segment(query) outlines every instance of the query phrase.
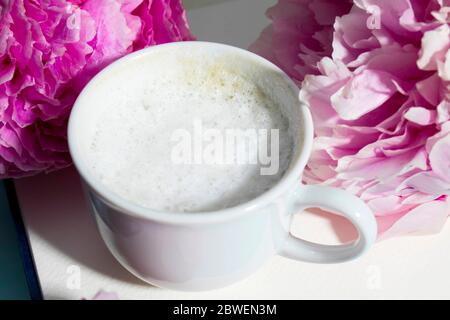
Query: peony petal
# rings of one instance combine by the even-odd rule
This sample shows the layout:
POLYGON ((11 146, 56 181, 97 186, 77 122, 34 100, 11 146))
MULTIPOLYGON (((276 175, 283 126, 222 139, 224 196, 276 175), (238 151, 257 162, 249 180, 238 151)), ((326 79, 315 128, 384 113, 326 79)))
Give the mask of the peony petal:
POLYGON ((402 168, 412 160, 415 156, 414 152, 409 152, 393 157, 380 157, 358 158, 351 156, 340 158, 336 169, 338 179, 357 179, 361 180, 370 179, 385 180, 390 178, 402 170, 402 168))
POLYGON ((373 49, 379 46, 378 42, 371 32, 367 27, 367 22, 370 16, 364 11, 354 7, 351 13, 337 18, 334 26, 335 30, 335 34, 333 42, 333 59, 342 61, 347 64, 357 58, 362 49, 373 49))
POLYGON ((356 75, 343 87, 336 92, 331 98, 332 105, 338 114, 345 120, 355 120, 375 109, 382 105, 385 102, 397 91, 391 76, 385 72, 372 70, 365 70, 360 74, 356 75))
POLYGON ((412 46, 400 46, 397 44, 393 44, 365 52, 359 55, 358 58, 348 64, 349 67, 356 68, 363 66, 369 69, 380 70, 387 72, 398 78, 405 79, 415 78, 421 76, 422 72, 416 68, 417 58, 417 49, 412 46))
POLYGON ((448 182, 447 188, 450 192, 450 134, 448 134, 434 144, 429 155, 431 167, 434 173, 441 179, 448 182))
POLYGON ((441 231, 442 227, 443 227, 450 212, 450 204, 446 201, 436 200, 421 205, 417 207, 401 217, 401 218, 394 223, 390 229, 383 233, 379 240, 384 240, 394 236, 405 235, 422 235, 433 234, 441 231))
POLYGON ((422 126, 427 126, 432 124, 436 122, 437 111, 433 110, 426 109, 422 107, 413 107, 408 110, 404 115, 404 116, 407 120, 422 126))
POLYGON ((409 204, 416 205, 421 204, 435 200, 436 200, 441 197, 427 194, 425 193, 416 192, 406 197, 402 200, 402 203, 407 205, 409 204))
POLYGON ((349 6, 350 1, 343 0, 339 1, 320 0, 318 1, 309 1, 309 7, 314 14, 316 20, 319 24, 324 26, 331 25, 335 22, 336 16, 340 16, 348 12, 349 6))
POLYGON ((437 120, 439 124, 441 124, 450 120, 450 102, 443 100, 437 107, 437 120))
POLYGON ((439 78, 437 74, 435 74, 419 82, 417 82, 416 86, 418 91, 426 101, 432 105, 437 105, 440 101, 440 89, 441 83, 439 78))
POLYGON ((446 54, 450 47, 450 27, 446 24, 436 29, 429 31, 425 33, 422 39, 422 46, 417 63, 420 69, 425 70, 437 70, 438 66, 437 63, 439 60, 443 60, 446 54))
POLYGON ((114 60, 123 54, 127 53, 133 42, 137 36, 137 30, 129 27, 126 17, 122 13, 120 4, 112 0, 87 0, 82 6, 83 10, 87 11, 95 22, 97 31, 95 49, 89 60, 88 64, 92 67, 102 67, 106 64, 114 60))
POLYGON ((437 62, 438 68, 438 74, 441 79, 445 81, 450 81, 450 50, 448 50, 443 60, 445 61, 439 61, 437 62))
POLYGON ((450 195, 450 184, 446 181, 437 176, 436 174, 430 171, 425 172, 421 172, 411 177, 406 179, 402 184, 403 185, 413 189, 419 192, 429 194, 435 196, 450 195))
POLYGON ((367 201, 367 203, 371 209, 374 213, 375 214, 380 213, 377 215, 382 215, 386 213, 386 212, 390 212, 398 210, 402 207, 402 202, 400 197, 393 195, 389 195, 391 196, 377 198, 367 201))

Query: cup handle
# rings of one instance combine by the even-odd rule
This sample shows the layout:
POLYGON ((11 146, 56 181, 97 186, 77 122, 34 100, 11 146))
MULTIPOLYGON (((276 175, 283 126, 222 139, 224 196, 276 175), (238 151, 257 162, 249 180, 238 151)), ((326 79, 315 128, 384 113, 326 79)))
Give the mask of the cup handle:
POLYGON ((344 262, 356 258, 365 252, 375 242, 377 234, 377 225, 374 217, 370 209, 363 201, 347 192, 335 188, 319 186, 304 186, 295 190, 291 198, 289 197, 291 212, 287 214, 292 215, 299 210, 315 207, 340 214, 350 220, 358 230, 359 236, 354 242, 348 244, 338 245, 323 245, 296 238, 288 232, 286 239, 282 242, 279 254, 288 258, 304 261, 318 263, 335 263, 344 262))

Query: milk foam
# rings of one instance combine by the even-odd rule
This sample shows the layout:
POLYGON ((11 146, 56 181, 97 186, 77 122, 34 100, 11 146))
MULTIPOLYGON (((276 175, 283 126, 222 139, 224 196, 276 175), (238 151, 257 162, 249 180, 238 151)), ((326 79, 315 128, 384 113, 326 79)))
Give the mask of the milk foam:
MULTIPOLYGON (((140 95, 128 95, 124 92, 104 109, 96 124, 96 129, 91 141, 88 154, 91 170, 104 185, 119 196, 136 204, 156 210, 174 212, 202 212, 223 209, 241 204, 255 198, 274 186, 280 179, 288 168, 293 147, 293 140, 288 121, 281 111, 278 103, 253 81, 228 70, 222 66, 212 66, 208 68, 179 69, 177 75, 162 72, 156 79, 146 79, 140 95), (172 160, 173 134, 176 130, 183 129, 193 134, 193 123, 200 120, 205 128, 214 128, 222 131, 232 129, 279 129, 279 171, 273 175, 261 175, 261 163, 253 164, 174 164, 172 160)), ((258 148, 254 148, 245 152, 258 152, 258 148)))

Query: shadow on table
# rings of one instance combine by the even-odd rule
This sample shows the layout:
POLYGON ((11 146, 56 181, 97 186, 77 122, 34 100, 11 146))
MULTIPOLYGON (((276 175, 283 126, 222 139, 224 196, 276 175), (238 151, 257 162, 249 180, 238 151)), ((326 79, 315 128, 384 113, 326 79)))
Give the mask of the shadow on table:
POLYGON ((82 265, 119 280, 135 284, 149 285, 132 275, 118 263, 109 251, 100 236, 83 195, 78 175, 72 167, 61 171, 49 174, 43 179, 42 175, 34 177, 16 180, 16 187, 25 221, 28 227, 35 233, 63 254, 71 257, 82 265))
MULTIPOLYGON (((15 182, 25 220, 28 227, 36 234, 58 250, 64 255, 68 255, 80 264, 116 279, 127 282, 144 286, 148 285, 132 275, 118 263, 109 251, 100 236, 83 194, 79 177, 74 168, 70 168, 43 176, 20 179, 15 182)), ((293 233, 308 240, 330 244, 345 243, 358 237, 355 228, 344 218, 315 209, 310 209, 294 219, 293 229, 302 231, 293 233), (315 221, 316 226, 310 224, 315 221)))

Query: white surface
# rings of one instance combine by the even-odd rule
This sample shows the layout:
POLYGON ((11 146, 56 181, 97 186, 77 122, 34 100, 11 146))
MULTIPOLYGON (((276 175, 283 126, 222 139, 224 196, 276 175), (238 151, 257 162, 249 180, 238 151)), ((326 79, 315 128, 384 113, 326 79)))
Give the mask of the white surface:
MULTIPOLYGON (((375 245, 370 252, 358 260, 338 265, 321 265, 297 262, 275 256, 255 274, 233 286, 214 291, 199 293, 187 293, 171 291, 149 286, 136 278, 122 268, 109 252, 100 237, 82 196, 78 176, 72 168, 56 173, 18 180, 16 184, 29 233, 44 295, 48 299, 76 299, 93 296, 99 289, 116 291, 122 299, 304 299, 427 298, 450 298, 450 279, 448 272, 450 265, 449 245, 450 241, 450 224, 437 236, 390 239, 375 245), (77 270, 80 270, 80 286, 77 288, 77 270)), ((299 215, 294 227, 294 232, 312 240, 323 240, 328 243, 351 240, 355 231, 339 218, 331 220, 320 215, 299 215), (336 234, 330 233, 334 229, 336 234)))
MULTIPOLYGON (((280 257, 275 257, 255 274, 243 281, 230 287, 219 290, 201 293, 182 293, 151 287, 134 277, 119 265, 108 251, 100 238, 82 195, 78 176, 72 168, 56 173, 18 180, 16 184, 23 213, 28 229, 44 295, 48 299, 76 299, 93 296, 99 289, 116 291, 122 299, 313 299, 420 298, 450 298, 448 271, 450 267, 450 223, 439 235, 424 237, 413 237, 393 239, 376 244, 369 253, 357 261, 336 265, 318 265, 291 261, 280 257)), ((264 8, 275 1, 257 0, 230 0, 217 5, 194 9, 189 14, 194 31, 200 39, 217 41, 246 47, 253 41, 267 22, 263 18, 264 8)), ((293 227, 293 233, 308 239, 328 243, 348 242, 356 235, 354 229, 340 218, 325 216, 321 213, 298 215, 293 227)))

